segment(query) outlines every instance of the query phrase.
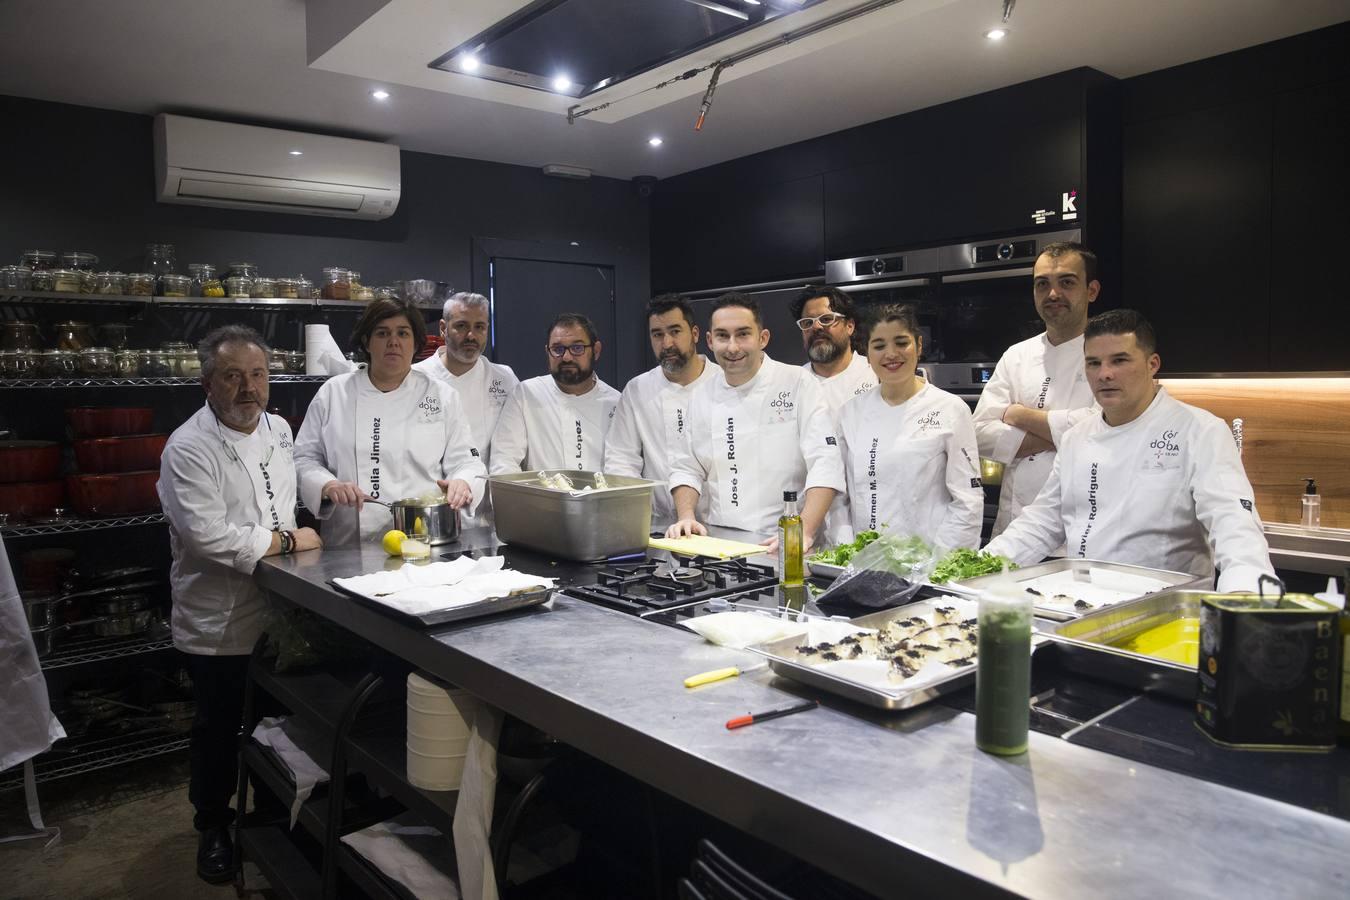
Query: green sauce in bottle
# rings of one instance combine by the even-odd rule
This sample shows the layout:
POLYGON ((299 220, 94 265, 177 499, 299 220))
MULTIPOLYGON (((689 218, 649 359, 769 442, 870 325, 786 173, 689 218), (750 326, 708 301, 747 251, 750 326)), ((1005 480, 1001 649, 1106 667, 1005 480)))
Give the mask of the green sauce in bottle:
POLYGON ((1030 689, 1032 604, 1030 596, 1024 593, 1004 595, 983 593, 979 600, 977 650, 976 744, 979 749, 993 754, 1011 756, 1026 752, 1028 743, 1030 689))
POLYGON ((781 584, 785 586, 800 586, 804 583, 803 543, 802 522, 797 505, 797 495, 795 491, 784 491, 784 510, 778 521, 778 566, 781 584))

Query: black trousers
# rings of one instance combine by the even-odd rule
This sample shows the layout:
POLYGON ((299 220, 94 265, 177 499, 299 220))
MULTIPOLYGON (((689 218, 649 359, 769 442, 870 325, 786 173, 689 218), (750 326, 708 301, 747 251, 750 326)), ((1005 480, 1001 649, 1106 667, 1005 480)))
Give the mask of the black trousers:
POLYGON ((196 712, 190 734, 190 775, 189 798, 195 809, 194 826, 199 831, 231 823, 235 815, 230 803, 237 787, 239 734, 241 729, 249 655, 217 656, 183 653, 185 665, 192 679, 196 712))

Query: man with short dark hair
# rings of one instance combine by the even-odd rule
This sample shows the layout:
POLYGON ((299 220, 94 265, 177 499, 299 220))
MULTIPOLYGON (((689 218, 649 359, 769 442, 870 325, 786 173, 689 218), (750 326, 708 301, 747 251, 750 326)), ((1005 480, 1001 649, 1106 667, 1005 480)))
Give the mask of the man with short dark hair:
POLYGON ((818 380, 827 403, 836 415, 843 404, 853 397, 871 390, 876 386, 876 378, 864 355, 855 353, 852 344, 857 322, 853 304, 848 295, 834 287, 807 286, 798 294, 790 309, 800 331, 809 360, 804 366, 818 380))
POLYGON ((652 299, 647 308, 649 337, 658 365, 632 379, 622 391, 612 426, 606 438, 604 472, 639 477, 659 482, 652 495, 654 524, 667 525, 674 520, 675 509, 667 486, 672 451, 683 441, 690 399, 695 386, 715 376, 719 368, 697 352, 700 332, 688 302, 678 295, 668 294, 652 299))
POLYGON ((558 315, 550 325, 545 347, 550 373, 520 382, 507 401, 497 422, 491 474, 552 469, 603 471, 605 443, 620 393, 597 377, 593 368, 603 347, 590 320, 582 314, 566 313, 558 315))
POLYGON ((158 491, 169 527, 171 552, 172 636, 191 676, 196 710, 190 738, 191 774, 189 797, 196 811, 194 824, 200 835, 197 863, 198 876, 213 884, 231 880, 234 869, 228 827, 235 814, 229 805, 237 781, 237 751, 248 661, 268 612, 266 597, 251 578, 260 558, 319 548, 322 542, 312 528, 296 528, 296 478, 291 430, 285 419, 265 412, 268 398, 268 348, 256 330, 228 324, 209 333, 198 346, 206 405, 172 433, 162 454, 158 491))
POLYGON ((1154 380, 1161 363, 1153 330, 1145 318, 1132 310, 1115 310, 1093 318, 1085 328, 1085 370, 1100 412, 1071 427, 1062 437, 1051 472, 1041 493, 985 550, 1006 556, 1021 565, 1035 564, 1066 540, 1070 557, 1090 558, 1212 577, 1217 564, 1219 591, 1255 591, 1261 574, 1273 574, 1268 547, 1254 504, 1254 495, 1227 425, 1213 414, 1175 400, 1154 380))
POLYGON ((770 536, 765 543, 776 548, 776 522, 782 510, 784 491, 796 491, 803 501, 801 512, 804 546, 810 547, 834 497, 845 490, 843 463, 834 428, 834 418, 824 401, 815 379, 804 369, 770 360, 764 352, 770 338, 754 299, 734 292, 721 296, 713 307, 707 342, 722 370, 694 389, 685 440, 673 457, 670 483, 678 520, 666 532, 671 537, 706 533, 705 524, 698 519, 697 508, 703 497, 707 497, 706 523, 770 536))
POLYGON ((993 535, 998 535, 1019 512, 1036 498, 1052 467, 1057 446, 1066 430, 1091 414, 1092 394, 1083 371, 1083 335, 1090 307, 1100 293, 1096 255, 1080 243, 1058 242, 1046 245, 1033 264, 1033 297, 1036 311, 1047 328, 1042 334, 1013 345, 1003 354, 980 397, 974 415, 980 455, 1005 465, 993 535))

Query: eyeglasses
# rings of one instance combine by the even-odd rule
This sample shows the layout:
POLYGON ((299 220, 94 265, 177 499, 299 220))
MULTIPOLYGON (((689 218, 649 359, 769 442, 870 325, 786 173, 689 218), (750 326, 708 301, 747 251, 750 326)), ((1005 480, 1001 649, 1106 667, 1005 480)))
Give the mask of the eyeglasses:
POLYGON ((838 322, 842 321, 848 317, 841 314, 831 312, 815 317, 809 317, 798 319, 796 323, 800 330, 804 332, 811 330, 818 323, 820 327, 828 329, 838 322))
POLYGON ((570 353, 573 357, 580 357, 589 348, 594 345, 591 343, 579 343, 551 345, 546 347, 549 354, 555 358, 561 358, 570 353))

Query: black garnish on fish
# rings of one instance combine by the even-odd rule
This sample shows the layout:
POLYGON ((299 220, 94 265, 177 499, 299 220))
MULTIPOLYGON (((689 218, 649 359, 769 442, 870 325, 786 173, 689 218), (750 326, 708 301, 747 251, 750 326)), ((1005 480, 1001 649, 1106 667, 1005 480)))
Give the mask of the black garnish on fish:
POLYGON ((1084 600, 1080 599, 1074 603, 1074 608, 1078 610, 1084 610, 1092 608, 1091 604, 1084 600))
POLYGON ((1036 588, 1026 587, 1026 592, 1034 595, 1038 597, 1044 597, 1043 593, 1035 589, 1036 588))
POLYGON ((814 646, 804 645, 796 648, 797 651, 802 654, 808 656, 813 655, 819 652, 814 646))
POLYGON ((837 661, 842 658, 836 653, 832 651, 826 651, 822 653, 822 658, 829 661, 837 661))
POLYGON ((863 650, 860 644, 855 643, 852 648, 849 654, 849 658, 857 658, 863 655, 863 650))

